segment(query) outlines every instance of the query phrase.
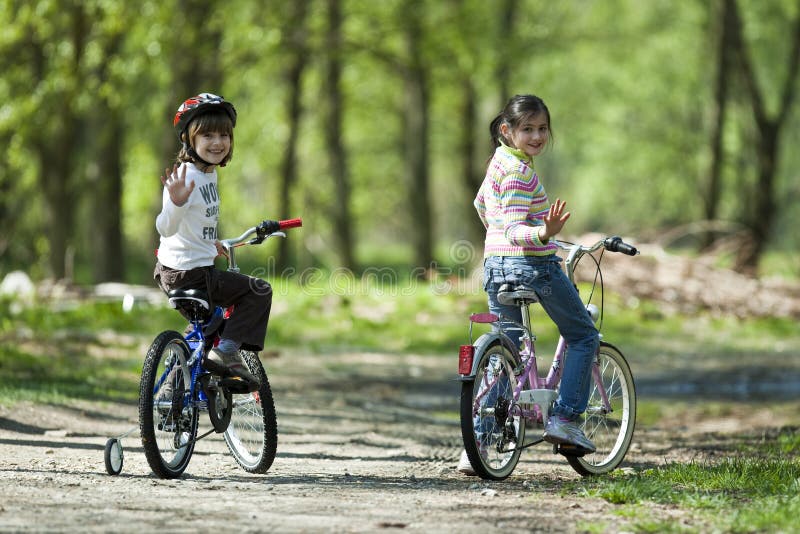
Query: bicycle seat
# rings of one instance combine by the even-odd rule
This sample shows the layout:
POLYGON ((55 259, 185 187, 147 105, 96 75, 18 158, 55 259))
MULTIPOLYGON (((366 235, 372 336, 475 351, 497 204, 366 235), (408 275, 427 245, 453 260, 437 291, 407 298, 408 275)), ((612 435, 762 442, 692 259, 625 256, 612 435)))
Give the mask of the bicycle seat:
POLYGON ((175 289, 168 292, 169 303, 172 308, 184 311, 192 318, 202 319, 209 315, 210 309, 208 294, 205 291, 196 289, 175 289))
POLYGON ((512 287, 512 285, 508 283, 503 283, 498 290, 497 299, 500 304, 509 305, 515 305, 528 304, 538 302, 538 297, 534 291, 521 286, 512 287))

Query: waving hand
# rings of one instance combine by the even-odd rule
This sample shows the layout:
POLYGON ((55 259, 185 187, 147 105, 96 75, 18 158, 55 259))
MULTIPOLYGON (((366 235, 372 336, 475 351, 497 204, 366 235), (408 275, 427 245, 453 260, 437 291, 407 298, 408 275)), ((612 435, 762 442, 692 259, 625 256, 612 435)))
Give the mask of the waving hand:
POLYGON ((192 182, 188 187, 186 184, 186 166, 183 166, 179 176, 177 163, 171 171, 168 169, 165 170, 165 174, 160 177, 162 183, 168 191, 171 200, 177 206, 182 206, 188 201, 189 197, 194 189, 196 183, 192 182))

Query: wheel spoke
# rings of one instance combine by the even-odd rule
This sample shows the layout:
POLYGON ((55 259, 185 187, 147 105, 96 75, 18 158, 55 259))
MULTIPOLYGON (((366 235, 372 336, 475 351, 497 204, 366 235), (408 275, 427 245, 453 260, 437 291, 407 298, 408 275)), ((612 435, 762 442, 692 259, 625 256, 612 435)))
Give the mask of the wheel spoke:
POLYGON ((496 480, 506 478, 515 468, 520 453, 519 447, 524 437, 524 426, 513 403, 513 389, 515 385, 514 370, 516 364, 507 349, 498 344, 490 348, 479 356, 478 372, 473 382, 465 383, 462 389, 461 414, 462 434, 466 450, 475 471, 484 478, 496 480))
POLYGON ((267 471, 273 462, 276 450, 277 434, 277 426, 271 391, 266 374, 256 354, 249 352, 241 352, 242 357, 250 372, 259 378, 261 385, 260 389, 253 393, 234 395, 231 422, 224 436, 229 449, 238 463, 248 472, 263 473, 267 471))
POLYGON ((154 341, 145 358, 140 386, 139 417, 143 448, 149 464, 156 475, 165 478, 173 478, 181 475, 189 463, 194 447, 193 441, 197 430, 197 408, 194 402, 189 401, 188 389, 191 383, 191 374, 187 364, 190 354, 189 349, 179 332, 167 331, 159 335, 154 341))

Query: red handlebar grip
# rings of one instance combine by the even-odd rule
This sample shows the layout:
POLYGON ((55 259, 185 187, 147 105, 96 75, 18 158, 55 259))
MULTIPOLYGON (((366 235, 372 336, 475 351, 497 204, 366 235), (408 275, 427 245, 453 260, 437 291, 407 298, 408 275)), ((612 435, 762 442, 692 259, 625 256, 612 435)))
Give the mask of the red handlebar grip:
POLYGON ((292 219, 279 221, 279 226, 281 230, 297 227, 302 227, 302 218, 296 218, 292 219))

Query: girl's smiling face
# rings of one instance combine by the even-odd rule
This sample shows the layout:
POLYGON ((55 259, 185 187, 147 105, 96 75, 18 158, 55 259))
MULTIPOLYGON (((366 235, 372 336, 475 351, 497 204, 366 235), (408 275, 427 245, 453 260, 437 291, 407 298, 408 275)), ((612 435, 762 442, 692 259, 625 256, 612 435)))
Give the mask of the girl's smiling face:
POLYGON ((226 132, 218 132, 208 130, 196 135, 193 140, 194 149, 200 158, 213 165, 217 165, 223 162, 230 151, 231 145, 231 136, 226 132))
POLYGON ((506 124, 501 125, 501 132, 508 142, 515 148, 522 151, 527 155, 531 157, 539 155, 546 145, 549 139, 549 122, 545 113, 539 113, 531 115, 522 120, 519 125, 513 128, 506 124))

